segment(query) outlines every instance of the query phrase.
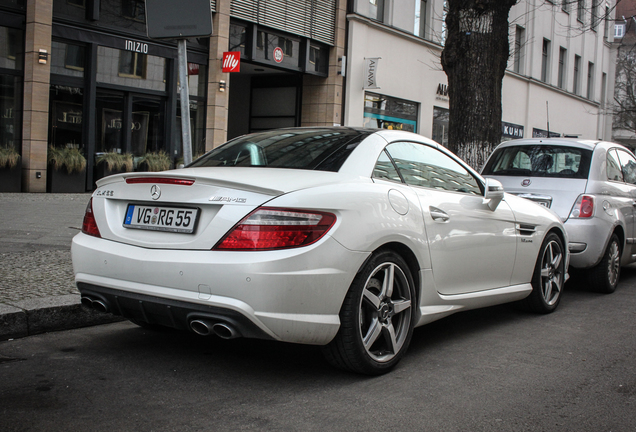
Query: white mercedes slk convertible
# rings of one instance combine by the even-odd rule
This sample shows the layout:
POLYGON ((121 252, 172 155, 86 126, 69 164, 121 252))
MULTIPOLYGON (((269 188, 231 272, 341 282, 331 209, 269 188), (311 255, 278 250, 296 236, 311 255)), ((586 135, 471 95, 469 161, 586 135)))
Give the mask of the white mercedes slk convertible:
POLYGON ((407 350, 414 328, 459 311, 512 302, 539 313, 553 312, 560 300, 568 269, 567 235, 559 218, 552 211, 523 198, 505 194, 499 181, 483 178, 444 147, 419 135, 400 131, 319 127, 275 130, 238 137, 202 156, 184 169, 156 173, 140 172, 115 175, 99 181, 86 210, 82 231, 73 239, 72 252, 75 280, 85 305, 124 317, 142 326, 164 326, 227 338, 242 337, 321 345, 327 360, 338 367, 366 374, 382 374, 395 366, 407 350))

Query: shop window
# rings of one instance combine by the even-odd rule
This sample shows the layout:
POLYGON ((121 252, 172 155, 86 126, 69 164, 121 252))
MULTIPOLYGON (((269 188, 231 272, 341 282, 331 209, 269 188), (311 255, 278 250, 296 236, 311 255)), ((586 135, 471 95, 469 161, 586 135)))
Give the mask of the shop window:
POLYGON ((13 147, 19 151, 21 140, 22 123, 21 119, 22 81, 22 77, 16 75, 0 74, 0 147, 13 147))
POLYGON ((260 31, 257 32, 256 44, 256 48, 259 50, 264 50, 265 44, 265 39, 266 35, 264 32, 260 31))
POLYGON ((122 15, 127 18, 130 18, 136 21, 145 22, 145 2, 138 0, 122 0, 122 15))
POLYGON ((413 132, 417 132, 417 121, 418 103, 367 92, 365 95, 364 118, 364 127, 379 128, 394 130, 403 130, 413 132))
POLYGON ((59 148, 73 148, 84 149, 84 142, 82 133, 83 111, 83 89, 75 87, 59 85, 50 85, 49 139, 49 145, 59 148))
POLYGON ((16 70, 22 70, 23 64, 23 56, 24 50, 22 41, 23 39, 23 34, 21 30, 5 27, 0 27, 0 41, 3 41, 3 46, 0 50, 0 68, 16 70))
POLYGON ((124 77, 139 78, 144 79, 146 76, 146 55, 141 53, 136 53, 128 51, 120 51, 119 66, 119 76, 124 77))

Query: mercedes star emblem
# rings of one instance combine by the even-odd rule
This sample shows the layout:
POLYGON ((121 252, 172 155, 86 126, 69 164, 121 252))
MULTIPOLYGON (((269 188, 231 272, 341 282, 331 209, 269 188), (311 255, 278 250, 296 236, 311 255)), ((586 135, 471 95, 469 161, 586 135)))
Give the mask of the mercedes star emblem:
POLYGON ((160 198, 161 194, 161 190, 157 185, 153 185, 150 190, 151 196, 153 200, 156 200, 160 198))

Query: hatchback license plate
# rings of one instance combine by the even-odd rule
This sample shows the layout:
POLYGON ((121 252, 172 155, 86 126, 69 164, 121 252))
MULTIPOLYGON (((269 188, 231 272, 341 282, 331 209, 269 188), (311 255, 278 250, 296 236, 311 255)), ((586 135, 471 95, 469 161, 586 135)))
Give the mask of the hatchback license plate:
POLYGON ((199 209, 193 208, 170 207, 160 206, 148 206, 129 204, 126 213, 123 226, 129 228, 174 232, 177 233, 193 233, 198 217, 199 209))

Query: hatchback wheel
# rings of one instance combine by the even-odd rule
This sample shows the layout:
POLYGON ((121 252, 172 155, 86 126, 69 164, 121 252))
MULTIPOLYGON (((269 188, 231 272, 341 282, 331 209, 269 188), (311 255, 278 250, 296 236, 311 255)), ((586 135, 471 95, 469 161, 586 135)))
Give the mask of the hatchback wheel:
POLYGON ((532 293, 520 303, 523 308, 538 313, 549 313, 554 311, 557 307, 560 301, 563 288, 565 281, 565 273, 564 250, 562 241, 556 234, 550 233, 543 241, 536 264, 532 280, 532 293))
POLYGON ((382 251, 372 256, 355 278, 343 303, 340 314, 341 325, 338 333, 332 342, 322 349, 327 360, 336 367, 370 375, 378 375, 390 371, 404 355, 411 340, 415 315, 413 308, 415 307, 414 283, 407 265, 400 256, 390 251, 382 251))
POLYGON ((615 291, 619 281, 620 275, 621 250, 618 235, 613 234, 606 250, 599 264, 590 270, 590 283, 595 291, 608 294, 615 291))

